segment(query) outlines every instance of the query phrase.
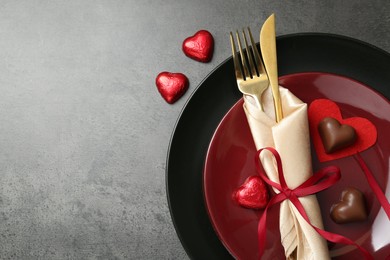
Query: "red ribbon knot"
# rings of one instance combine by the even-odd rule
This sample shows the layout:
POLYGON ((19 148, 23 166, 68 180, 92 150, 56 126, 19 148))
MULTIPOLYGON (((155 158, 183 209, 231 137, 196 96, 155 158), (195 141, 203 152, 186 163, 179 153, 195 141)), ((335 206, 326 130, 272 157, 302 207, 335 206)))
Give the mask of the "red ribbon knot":
POLYGON ((287 185, 284 176, 281 158, 278 152, 273 147, 267 147, 257 151, 255 158, 255 162, 256 168, 261 178, 268 184, 280 192, 275 195, 271 198, 260 219, 258 225, 258 235, 259 257, 260 260, 265 251, 266 231, 266 226, 268 209, 274 205, 282 202, 287 199, 293 204, 301 215, 311 227, 315 229, 322 237, 331 242, 352 245, 358 248, 366 259, 373 259, 369 252, 365 249, 351 240, 343 236, 320 229, 311 224, 310 220, 299 198, 300 197, 311 195, 324 190, 332 186, 339 180, 341 176, 339 168, 334 166, 329 166, 320 170, 296 188, 291 190, 287 185), (265 150, 267 150, 271 152, 275 158, 278 171, 279 183, 274 182, 268 179, 259 159, 260 153, 265 150))
POLYGON ((290 200, 291 193, 294 192, 290 189, 288 188, 282 191, 288 200, 289 198, 290 200))

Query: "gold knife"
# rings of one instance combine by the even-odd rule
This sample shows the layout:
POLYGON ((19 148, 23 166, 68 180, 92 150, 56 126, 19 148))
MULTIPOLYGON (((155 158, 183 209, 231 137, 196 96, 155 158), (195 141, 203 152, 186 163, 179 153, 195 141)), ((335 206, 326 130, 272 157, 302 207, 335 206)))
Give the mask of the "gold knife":
POLYGON ((278 78, 277 58, 276 49, 275 21, 275 16, 273 13, 264 23, 261 29, 260 34, 260 47, 266 71, 268 75, 270 83, 274 101, 276 120, 276 122, 280 122, 282 120, 283 116, 282 106, 279 89, 278 78))

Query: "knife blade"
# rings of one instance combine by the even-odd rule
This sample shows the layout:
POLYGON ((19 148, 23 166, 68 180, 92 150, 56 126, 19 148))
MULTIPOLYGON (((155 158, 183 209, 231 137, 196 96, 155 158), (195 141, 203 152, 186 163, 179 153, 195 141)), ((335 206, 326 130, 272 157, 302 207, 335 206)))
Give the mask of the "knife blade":
POLYGON ((282 106, 279 89, 278 78, 277 56, 276 49, 275 21, 275 16, 273 13, 264 23, 261 29, 260 34, 260 47, 266 71, 268 75, 270 83, 274 101, 276 122, 280 122, 282 120, 283 116, 282 106))

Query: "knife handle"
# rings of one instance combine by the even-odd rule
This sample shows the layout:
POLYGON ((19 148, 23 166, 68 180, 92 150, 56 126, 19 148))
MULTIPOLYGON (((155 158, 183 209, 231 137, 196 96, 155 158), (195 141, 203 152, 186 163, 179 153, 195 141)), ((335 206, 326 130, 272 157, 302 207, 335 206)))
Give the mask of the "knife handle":
POLYGON ((272 90, 274 102, 275 112, 276 118, 276 122, 280 122, 283 118, 282 104, 281 101, 280 93, 278 84, 273 84, 272 86, 272 90))

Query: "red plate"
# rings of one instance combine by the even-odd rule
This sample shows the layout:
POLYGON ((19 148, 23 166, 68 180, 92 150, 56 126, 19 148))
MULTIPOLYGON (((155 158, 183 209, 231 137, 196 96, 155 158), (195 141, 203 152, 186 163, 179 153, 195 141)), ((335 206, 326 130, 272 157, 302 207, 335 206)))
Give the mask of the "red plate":
MULTIPOLYGON (((257 224, 262 211, 249 210, 238 206, 232 198, 233 193, 245 180, 249 176, 257 174, 255 168, 253 160, 256 151, 242 106, 244 100, 240 99, 225 116, 216 130, 210 144, 206 159, 204 170, 204 192, 206 204, 211 221, 221 241, 232 255, 238 259, 258 259, 257 240, 257 224)), ((369 187, 362 172, 354 159, 350 157, 319 164, 314 153, 312 153, 314 171, 329 165, 335 165, 341 168, 342 179, 329 189, 317 194, 326 230, 346 236, 362 245, 377 259, 384 259, 390 255, 390 222, 369 187), (364 222, 340 225, 333 222, 329 216, 329 211, 332 204, 338 201, 341 191, 349 186, 353 186, 361 190, 365 194, 369 210, 369 219, 364 222)), ((356 116, 367 118, 377 126, 378 138, 376 145, 361 154, 389 199, 390 195, 388 179, 390 155, 390 104, 388 100, 370 88, 354 80, 337 75, 321 73, 301 73, 284 76, 280 80, 280 84, 289 89, 304 102, 309 103, 315 99, 322 98, 331 99, 339 105, 344 118, 356 116)), ((283 249, 280 243, 280 238, 278 226, 278 206, 271 210, 268 219, 266 249, 263 259, 284 259, 283 249)), ((361 256, 357 250, 341 245, 329 244, 331 255, 338 256, 334 259, 349 259, 361 256)))

